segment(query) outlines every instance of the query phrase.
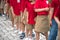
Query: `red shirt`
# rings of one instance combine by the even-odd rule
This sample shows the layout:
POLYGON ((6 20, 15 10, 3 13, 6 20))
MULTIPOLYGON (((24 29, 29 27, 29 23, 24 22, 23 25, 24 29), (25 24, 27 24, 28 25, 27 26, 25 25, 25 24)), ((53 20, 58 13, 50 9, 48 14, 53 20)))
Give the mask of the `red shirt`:
POLYGON ((21 0, 21 11, 24 12, 25 7, 26 5, 25 4, 27 3, 25 2, 29 0, 21 0))
POLYGON ((20 15, 20 12, 21 8, 20 10, 21 6, 21 0, 17 1, 18 0, 10 0, 10 6, 12 6, 14 11, 14 14, 18 16, 20 15))
POLYGON ((34 18, 36 17, 36 12, 34 10, 34 4, 29 3, 31 2, 26 2, 26 6, 28 13, 28 23, 31 24, 35 24, 34 18))
POLYGON ((51 8, 52 6, 54 8, 54 12, 52 17, 54 20, 54 15, 58 13, 58 8, 59 10, 58 5, 59 7, 59 1, 57 0, 52 0, 51 4, 51 8))
MULTIPOLYGON (((48 1, 46 0, 36 0, 36 2, 34 8, 37 9, 45 8, 49 6, 48 3, 48 1)), ((41 11, 43 12, 39 12, 36 14, 41 15, 48 15, 48 12, 46 11, 41 11)))
POLYGON ((60 1, 58 0, 59 2, 59 6, 58 4, 59 8, 58 6, 57 10, 58 8, 57 13, 54 14, 54 16, 58 17, 58 18, 60 21, 60 1))
POLYGON ((60 13, 55 14, 54 16, 58 17, 59 21, 60 19, 60 13))

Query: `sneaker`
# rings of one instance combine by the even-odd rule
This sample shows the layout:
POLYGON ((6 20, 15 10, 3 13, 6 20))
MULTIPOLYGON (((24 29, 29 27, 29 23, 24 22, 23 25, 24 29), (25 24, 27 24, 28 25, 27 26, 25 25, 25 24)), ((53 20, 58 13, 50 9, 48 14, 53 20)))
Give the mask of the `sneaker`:
POLYGON ((6 15, 2 14, 3 17, 6 15))
POLYGON ((20 39, 23 39, 25 37, 25 33, 21 33, 20 35, 20 39))
POLYGON ((21 35, 23 33, 20 31, 19 30, 18 35, 21 35))
POLYGON ((36 34, 32 33, 32 37, 35 37, 35 35, 36 34))
MULTIPOLYGON (((35 36, 35 34, 33 32, 32 35, 33 39, 35 36)), ((30 37, 30 34, 29 35, 30 37)))

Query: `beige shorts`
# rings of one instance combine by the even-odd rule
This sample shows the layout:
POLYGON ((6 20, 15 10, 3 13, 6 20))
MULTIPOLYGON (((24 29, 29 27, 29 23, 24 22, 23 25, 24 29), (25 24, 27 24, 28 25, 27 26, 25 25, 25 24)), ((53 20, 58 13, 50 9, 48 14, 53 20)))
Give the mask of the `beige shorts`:
POLYGON ((22 22, 21 21, 21 16, 15 16, 14 20, 15 24, 18 23, 22 22))
POLYGON ((41 15, 43 16, 37 16, 36 19, 35 30, 37 32, 48 32, 49 30, 49 21, 48 16, 47 16, 41 15))
POLYGON ((34 25, 28 24, 26 24, 26 29, 28 30, 32 30, 34 27, 34 25))
POLYGON ((26 24, 27 24, 28 20, 28 12, 27 11, 23 14, 24 18, 23 23, 26 24))

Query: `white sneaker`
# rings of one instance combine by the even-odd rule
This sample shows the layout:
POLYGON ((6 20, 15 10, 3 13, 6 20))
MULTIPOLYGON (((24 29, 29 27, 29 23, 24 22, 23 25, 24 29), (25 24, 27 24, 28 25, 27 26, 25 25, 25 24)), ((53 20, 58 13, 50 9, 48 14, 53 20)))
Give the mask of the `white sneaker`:
POLYGON ((3 14, 2 16, 4 17, 6 15, 3 14))
POLYGON ((19 31, 18 34, 19 35, 23 32, 19 31))

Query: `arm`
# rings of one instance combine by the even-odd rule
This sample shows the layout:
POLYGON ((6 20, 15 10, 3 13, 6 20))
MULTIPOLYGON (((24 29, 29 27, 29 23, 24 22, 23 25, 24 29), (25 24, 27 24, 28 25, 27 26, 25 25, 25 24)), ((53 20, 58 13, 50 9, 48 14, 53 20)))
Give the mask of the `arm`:
POLYGON ((55 8, 50 8, 49 15, 49 20, 51 21, 53 15, 54 9, 55 8))
POLYGON ((58 24, 59 24, 59 20, 55 15, 54 18, 57 23, 58 24))
POLYGON ((21 13, 21 20, 22 22, 25 18, 27 14, 27 9, 25 8, 23 13, 21 13))
POLYGON ((13 12, 13 7, 11 5, 10 10, 11 8, 11 12, 13 16, 14 17, 15 17, 14 10, 13 12))
POLYGON ((50 25, 52 25, 52 19, 51 21, 53 14, 54 10, 55 9, 50 7, 49 16, 50 25))
POLYGON ((58 25, 58 29, 60 30, 60 23, 59 19, 55 16, 54 18, 58 25))
POLYGON ((45 11, 49 11, 49 8, 42 8, 40 9, 35 9, 35 12, 40 12, 45 11))

